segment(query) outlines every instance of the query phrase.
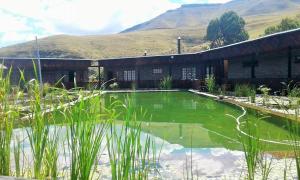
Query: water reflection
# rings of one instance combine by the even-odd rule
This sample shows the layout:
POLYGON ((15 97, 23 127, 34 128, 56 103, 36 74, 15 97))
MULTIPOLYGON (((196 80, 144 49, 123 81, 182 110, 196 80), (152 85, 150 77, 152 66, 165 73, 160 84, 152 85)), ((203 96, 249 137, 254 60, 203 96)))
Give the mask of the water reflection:
MULTIPOLYGON (((196 178, 205 179, 222 179, 226 178, 233 179, 240 179, 245 171, 246 170, 243 151, 230 150, 226 148, 186 148, 184 144, 185 139, 189 137, 190 126, 185 126, 185 124, 174 124, 174 126, 177 130, 178 134, 176 139, 172 139, 172 136, 167 137, 168 133, 162 138, 154 135, 157 131, 151 130, 150 134, 143 132, 141 136, 142 145, 146 140, 147 135, 150 135, 151 139, 154 140, 156 151, 155 151, 160 158, 155 166, 159 167, 159 173, 152 172, 150 175, 150 179, 184 179, 188 176, 192 175, 196 178)), ((60 171, 68 172, 70 169, 70 157, 71 155, 66 142, 66 126, 50 126, 50 134, 56 130, 60 131, 59 162, 59 167, 60 171)), ((21 159, 24 163, 21 168, 26 168, 32 165, 32 156, 29 143, 25 129, 15 129, 12 135, 20 137, 24 140, 20 146, 24 148, 21 154, 21 159)), ((97 167, 101 173, 101 179, 111 179, 108 153, 106 147, 106 142, 103 142, 99 156, 98 167, 97 167)), ((271 174, 272 179, 281 179, 285 160, 274 160, 276 165, 271 174)), ((218 144, 211 144, 211 133, 202 131, 201 138, 196 141, 203 146, 214 146, 218 144)), ((117 125, 117 132, 121 131, 121 125, 117 125)), ((193 131, 196 134, 201 132, 193 131)), ((13 152, 13 142, 11 148, 13 152)), ((292 160, 288 160, 289 163, 292 160)))
MULTIPOLYGON (((134 99, 134 109, 143 109, 149 117, 138 117, 139 120, 149 122, 155 128, 145 127, 144 130, 146 132, 150 131, 154 135, 158 137, 163 138, 169 142, 179 144, 190 148, 192 143, 194 148, 225 148, 229 149, 240 150, 241 146, 237 144, 238 138, 235 119, 227 115, 228 114, 237 117, 242 114, 241 109, 233 106, 218 102, 214 100, 195 95, 191 93, 183 92, 170 92, 166 93, 145 93, 123 94, 109 94, 103 97, 107 99, 111 96, 113 96, 121 102, 126 102, 126 98, 130 97, 134 99)), ((261 136, 266 139, 270 138, 274 140, 283 141, 287 139, 290 133, 279 124, 274 124, 267 121, 263 120, 258 127, 261 136)), ((258 113, 247 113, 244 119, 257 119, 258 113)), ((105 100, 106 104, 108 105, 112 102, 105 100)))

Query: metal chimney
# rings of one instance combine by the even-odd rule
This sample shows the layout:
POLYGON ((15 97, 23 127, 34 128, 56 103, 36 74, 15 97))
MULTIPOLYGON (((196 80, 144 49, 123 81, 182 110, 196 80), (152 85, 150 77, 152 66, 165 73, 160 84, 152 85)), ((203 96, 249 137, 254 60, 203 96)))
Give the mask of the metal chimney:
POLYGON ((177 42, 178 54, 181 54, 181 37, 178 37, 177 42))

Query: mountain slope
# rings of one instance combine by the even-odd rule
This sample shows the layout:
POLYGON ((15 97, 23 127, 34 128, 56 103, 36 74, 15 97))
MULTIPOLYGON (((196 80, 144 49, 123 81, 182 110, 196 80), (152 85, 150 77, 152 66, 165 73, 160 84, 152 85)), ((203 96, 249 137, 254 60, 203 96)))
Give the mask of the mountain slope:
MULTIPOLYGON (((41 57, 89 58, 105 58, 131 56, 138 56, 142 55, 146 49, 149 55, 167 54, 176 53, 176 44, 178 35, 182 37, 183 52, 195 52, 203 50, 208 45, 203 39, 205 35, 207 23, 213 18, 217 17, 227 10, 235 10, 245 18, 246 24, 246 28, 252 39, 257 37, 263 33, 265 28, 280 22, 282 18, 289 17, 294 17, 300 13, 300 0, 235 0, 225 4, 203 5, 183 5, 180 9, 171 10, 147 22, 129 29, 124 33, 109 35, 78 36, 60 35, 44 38, 39 40, 41 57)), ((2 48, 0 48, 0 57, 34 57, 34 43, 33 41, 2 48)))
POLYGON ((207 26, 210 20, 222 15, 225 12, 232 10, 236 12, 243 17, 247 17, 251 16, 276 14, 285 13, 289 11, 293 11, 300 10, 300 0, 234 0, 224 4, 197 4, 183 5, 179 8, 175 10, 171 10, 151 20, 141 24, 139 24, 123 31, 124 32, 131 32, 135 31, 168 28, 181 28, 203 26, 207 26))

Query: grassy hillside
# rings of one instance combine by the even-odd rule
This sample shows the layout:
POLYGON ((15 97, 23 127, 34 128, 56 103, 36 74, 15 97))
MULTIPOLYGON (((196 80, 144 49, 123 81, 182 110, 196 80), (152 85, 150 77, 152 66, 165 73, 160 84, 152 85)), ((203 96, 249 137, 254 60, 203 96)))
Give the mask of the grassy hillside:
MULTIPOLYGON (((203 39, 206 31, 207 24, 197 24, 198 20, 207 19, 207 22, 214 14, 202 14, 202 18, 196 16, 196 10, 190 10, 190 17, 188 21, 182 22, 178 20, 174 22, 165 17, 165 23, 169 26, 179 26, 175 28, 157 28, 146 30, 142 30, 131 32, 109 35, 78 36, 60 35, 48 37, 40 40, 40 47, 41 57, 58 57, 81 58, 105 58, 131 56, 138 56, 142 55, 146 49, 149 55, 167 54, 176 53, 176 47, 177 37, 181 36, 183 40, 183 52, 194 52, 201 51, 206 45, 203 39)), ((245 14, 254 11, 252 7, 257 7, 257 12, 262 4, 273 2, 274 6, 269 7, 275 13, 270 13, 269 10, 260 10, 261 14, 257 15, 248 15, 244 16, 246 23, 246 27, 252 39, 257 37, 263 33, 266 27, 279 23, 283 17, 295 17, 300 11, 298 4, 300 4, 300 0, 282 0, 278 1, 272 0, 257 0, 250 6, 241 6, 241 2, 252 2, 255 0, 236 0, 226 5, 229 6, 239 7, 239 12, 245 14), (282 12, 274 11, 276 8, 280 8, 282 12), (289 2, 284 5, 280 2, 289 2)), ((0 57, 34 57, 34 42, 28 42, 0 49, 0 57)), ((208 9, 218 8, 224 5, 206 5, 206 8, 202 5, 190 5, 182 7, 192 9, 197 8, 208 9)), ((169 13, 177 10, 166 12, 169 13)), ((184 16, 183 14, 177 17, 184 16)))
POLYGON ((190 28, 200 26, 207 26, 210 20, 216 18, 220 16, 225 12, 232 10, 236 12, 241 16, 245 18, 253 16, 262 16, 276 14, 283 14, 287 13, 291 11, 295 11, 300 10, 300 0, 234 0, 224 4, 198 4, 184 5, 177 9, 168 11, 153 19, 144 23, 135 26, 122 32, 131 32, 135 31, 156 29, 167 28, 190 28))

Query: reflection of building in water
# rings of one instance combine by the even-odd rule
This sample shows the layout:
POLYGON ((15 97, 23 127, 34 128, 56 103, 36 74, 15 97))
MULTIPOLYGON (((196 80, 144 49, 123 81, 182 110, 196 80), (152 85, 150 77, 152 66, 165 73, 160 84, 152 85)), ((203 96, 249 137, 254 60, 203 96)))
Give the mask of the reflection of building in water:
POLYGON ((205 104, 205 106, 208 110, 212 110, 216 109, 216 103, 213 101, 207 101, 203 104, 205 104))
POLYGON ((153 108, 156 109, 160 110, 163 109, 163 104, 153 104, 153 108))
POLYGON ((184 109, 196 110, 197 108, 197 102, 193 100, 182 100, 182 104, 184 109))

